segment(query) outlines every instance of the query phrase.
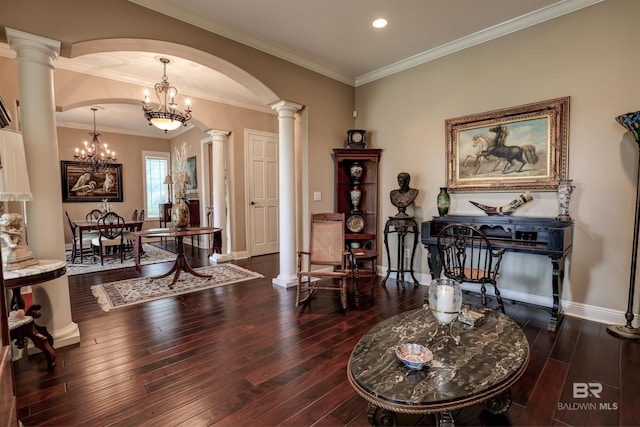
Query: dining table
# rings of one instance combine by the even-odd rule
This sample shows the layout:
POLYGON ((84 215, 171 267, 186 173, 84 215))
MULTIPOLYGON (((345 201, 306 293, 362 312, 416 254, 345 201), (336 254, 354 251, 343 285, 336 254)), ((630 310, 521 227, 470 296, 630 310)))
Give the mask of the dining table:
MULTIPOLYGON (((78 232, 80 256, 80 263, 83 264, 83 232, 88 231, 97 231, 98 229, 97 221, 84 219, 82 220, 71 220, 78 228, 78 232)), ((141 228, 144 220, 136 220, 124 218, 125 229, 135 230, 141 228)))
POLYGON ((212 235, 213 239, 212 250, 220 252, 222 241, 222 229, 213 227, 191 227, 186 229, 170 228, 156 228, 140 231, 134 233, 134 259, 137 271, 141 271, 141 265, 140 261, 142 241, 143 238, 174 238, 176 243, 176 259, 171 269, 166 273, 151 278, 158 279, 174 274, 174 276, 168 287, 171 289, 178 279, 181 271, 185 271, 197 277, 204 278, 211 278, 211 276, 202 274, 194 270, 190 265, 185 255, 184 242, 184 237, 204 235, 212 235))

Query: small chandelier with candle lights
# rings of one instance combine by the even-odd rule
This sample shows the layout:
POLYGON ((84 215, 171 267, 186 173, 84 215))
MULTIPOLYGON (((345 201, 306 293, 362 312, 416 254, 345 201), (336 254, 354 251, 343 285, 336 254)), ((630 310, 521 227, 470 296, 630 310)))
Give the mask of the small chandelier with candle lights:
POLYGON ((177 89, 170 84, 166 73, 166 65, 171 61, 166 58, 159 58, 164 68, 164 73, 161 82, 155 84, 155 90, 158 102, 157 108, 151 104, 149 96, 149 91, 145 90, 144 94, 143 109, 145 118, 149 121, 149 125, 153 125, 162 130, 166 133, 171 130, 175 130, 182 125, 186 126, 191 117, 190 100, 185 99, 186 107, 183 113, 177 112, 177 105, 176 101, 177 89))
POLYGON ((74 159, 82 163, 83 170, 95 173, 104 173, 109 170, 112 165, 116 160, 116 153, 108 149, 108 144, 104 143, 100 143, 98 138, 102 135, 96 131, 96 121, 95 114, 98 108, 92 107, 93 115, 93 132, 88 133, 92 138, 91 142, 84 140, 84 147, 75 149, 74 159))

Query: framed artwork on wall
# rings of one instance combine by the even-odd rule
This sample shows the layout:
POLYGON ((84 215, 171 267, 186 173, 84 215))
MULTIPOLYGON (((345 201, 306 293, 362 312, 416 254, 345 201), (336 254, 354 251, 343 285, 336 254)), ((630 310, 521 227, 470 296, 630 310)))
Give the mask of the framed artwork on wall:
POLYGON ((187 159, 187 173, 189 177, 189 182, 186 187, 187 190, 193 190, 197 189, 197 170, 196 157, 194 156, 187 159))
POLYGON ((568 148, 569 96, 530 104, 445 120, 447 140, 446 154, 447 186, 450 192, 498 191, 520 191, 524 190, 555 191, 560 180, 568 178, 568 148))
POLYGON ((71 161, 61 161, 62 197, 63 203, 87 202, 99 202, 107 198, 110 202, 123 202, 123 197, 122 168, 122 164, 114 164, 104 173, 85 171, 81 162, 71 161))

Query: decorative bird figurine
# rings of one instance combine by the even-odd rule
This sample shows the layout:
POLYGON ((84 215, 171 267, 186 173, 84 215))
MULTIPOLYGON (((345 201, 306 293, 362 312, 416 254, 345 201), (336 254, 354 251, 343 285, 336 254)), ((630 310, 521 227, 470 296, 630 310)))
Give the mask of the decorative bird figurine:
POLYGON ((489 206, 472 201, 469 202, 484 211, 487 215, 492 216, 506 216, 510 215, 517 209, 529 201, 533 199, 530 193, 526 191, 517 198, 507 204, 502 206, 496 207, 489 206))

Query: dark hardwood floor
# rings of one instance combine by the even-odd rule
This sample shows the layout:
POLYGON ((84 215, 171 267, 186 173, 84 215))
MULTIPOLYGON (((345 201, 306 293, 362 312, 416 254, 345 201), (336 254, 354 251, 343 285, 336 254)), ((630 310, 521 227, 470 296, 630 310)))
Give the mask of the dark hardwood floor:
MULTIPOLYGON (((265 274, 263 278, 105 312, 101 311, 90 291, 90 285, 139 276, 133 268, 69 278, 73 320, 79 324, 81 343, 57 349, 57 365, 53 372, 47 372, 45 358, 41 353, 14 362, 19 416, 25 426, 47 425, 52 426, 210 426, 276 426, 367 426, 367 403, 353 391, 346 378, 346 366, 351 350, 363 334, 380 321, 402 311, 422 306, 427 287, 401 289, 390 279, 385 288, 377 285, 375 303, 364 297, 359 307, 340 314, 338 294, 321 291, 305 311, 295 307, 295 288, 285 289, 272 285, 271 280, 279 272, 277 254, 233 262, 241 266, 265 274)), ((531 361, 525 374, 512 389, 513 404, 504 416, 490 416, 478 404, 455 413, 456 425, 548 425, 569 426, 640 425, 640 343, 620 340, 607 334, 605 325, 567 316, 557 333, 546 332, 547 310, 508 303, 507 312, 524 329, 531 346, 531 361), (600 398, 572 398, 574 383, 601 383, 600 398)), ((186 249, 194 267, 207 263, 204 251, 186 249)), ((168 270, 167 264, 143 266, 142 275, 154 275, 168 270)), ((434 422, 431 416, 402 420, 408 424, 423 425, 434 422)), ((369 295, 366 279, 360 288, 369 295)))

